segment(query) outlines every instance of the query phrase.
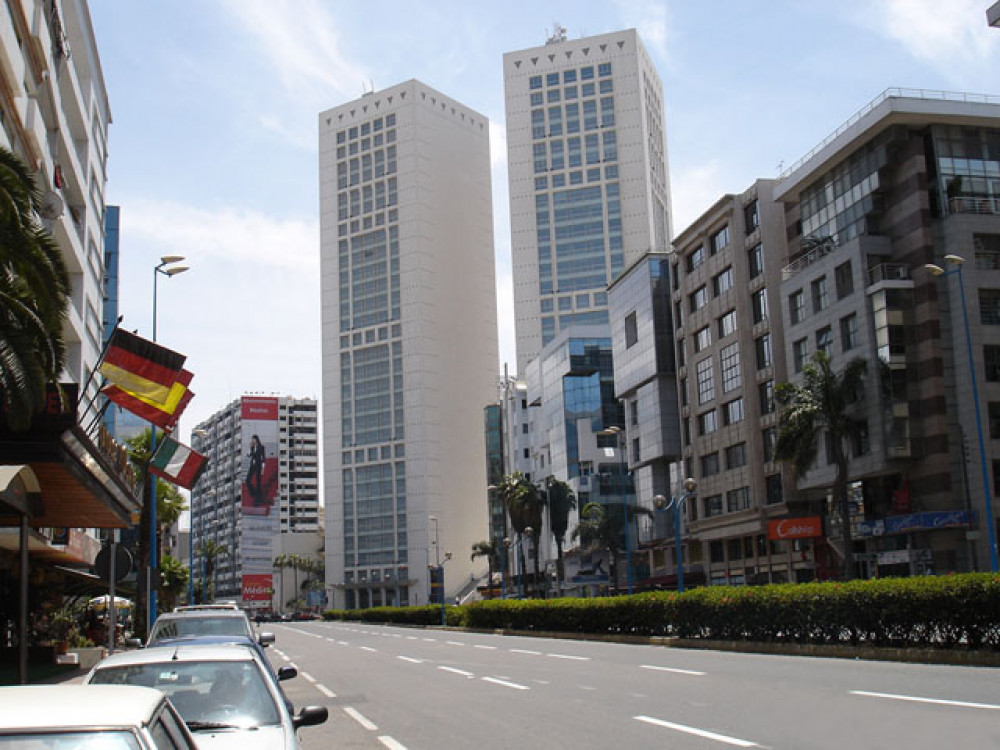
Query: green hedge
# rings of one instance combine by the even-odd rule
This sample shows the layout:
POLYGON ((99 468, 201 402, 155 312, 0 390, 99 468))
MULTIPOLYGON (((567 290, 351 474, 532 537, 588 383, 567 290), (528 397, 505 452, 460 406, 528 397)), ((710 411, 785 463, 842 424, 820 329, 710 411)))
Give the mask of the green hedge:
MULTIPOLYGON (((534 600, 494 600, 447 608, 447 625, 456 627, 592 634, 612 634, 820 644, 845 643, 900 647, 984 648, 1000 650, 1000 576, 993 574, 965 574, 944 576, 744 587, 703 587, 682 593, 658 592, 606 598, 534 600)), ((428 626, 441 624, 440 606, 400 607, 326 612, 326 619, 347 620, 428 626)))

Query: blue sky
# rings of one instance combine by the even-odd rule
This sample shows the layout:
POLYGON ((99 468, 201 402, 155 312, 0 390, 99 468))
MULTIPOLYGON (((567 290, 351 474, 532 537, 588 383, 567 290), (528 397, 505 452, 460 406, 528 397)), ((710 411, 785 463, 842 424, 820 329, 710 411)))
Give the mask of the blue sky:
POLYGON ((328 0, 90 0, 91 12, 112 109, 107 201, 121 206, 121 306, 127 328, 151 335, 153 268, 163 254, 185 255, 192 271, 158 283, 158 341, 188 355, 196 395, 182 421, 182 439, 197 423, 244 393, 261 392, 321 398, 317 113, 360 96, 367 86, 381 89, 415 77, 490 117, 501 363, 515 363, 501 54, 542 44, 557 21, 571 38, 637 27, 663 81, 675 232, 682 230, 724 193, 735 193, 793 163, 887 87, 1000 95, 1000 30, 988 28, 984 14, 991 0, 758 0, 514 2, 352 3, 328 0))

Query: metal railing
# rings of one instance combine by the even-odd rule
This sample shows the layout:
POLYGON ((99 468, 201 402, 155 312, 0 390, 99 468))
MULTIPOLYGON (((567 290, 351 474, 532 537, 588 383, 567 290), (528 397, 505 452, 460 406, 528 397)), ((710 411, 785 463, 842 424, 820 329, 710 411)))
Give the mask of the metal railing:
POLYGON ((891 263, 885 263, 873 267, 868 270, 868 285, 870 286, 883 281, 903 281, 911 279, 909 267, 903 264, 891 263))

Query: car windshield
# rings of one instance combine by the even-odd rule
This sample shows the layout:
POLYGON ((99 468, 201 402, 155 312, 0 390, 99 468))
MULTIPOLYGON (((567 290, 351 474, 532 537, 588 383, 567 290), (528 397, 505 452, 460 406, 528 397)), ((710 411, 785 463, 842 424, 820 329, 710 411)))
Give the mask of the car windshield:
POLYGON ((247 636, 252 634, 245 619, 240 617, 222 617, 209 615, 204 617, 160 618, 154 625, 149 640, 151 642, 158 640, 187 636, 204 635, 236 635, 247 636))
POLYGON ((255 662, 236 661, 216 662, 182 662, 174 662, 111 666, 98 669, 90 680, 90 684, 109 684, 138 685, 156 688, 166 695, 191 729, 198 729, 202 725, 246 728, 280 723, 279 709, 266 685, 266 678, 255 662))
POLYGON ((35 734, 0 735, 0 749, 15 748, 19 750, 140 750, 140 745, 134 734, 125 730, 98 730, 94 731, 79 731, 51 732, 35 734))

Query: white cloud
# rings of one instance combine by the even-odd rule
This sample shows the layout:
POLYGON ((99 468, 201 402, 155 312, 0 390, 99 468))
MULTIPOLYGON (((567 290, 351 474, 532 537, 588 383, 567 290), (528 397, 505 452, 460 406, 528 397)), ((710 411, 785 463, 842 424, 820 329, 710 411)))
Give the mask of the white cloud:
POLYGON ((678 234, 685 229, 723 195, 733 190, 733 186, 727 184, 727 176, 720 162, 714 160, 707 163, 689 168, 671 169, 672 199, 672 212, 674 235, 678 234))
POLYGON ((624 25, 636 28, 643 42, 654 56, 664 61, 669 60, 669 43, 672 35, 671 28, 671 18, 666 3, 661 0, 616 0, 616 5, 624 25))

